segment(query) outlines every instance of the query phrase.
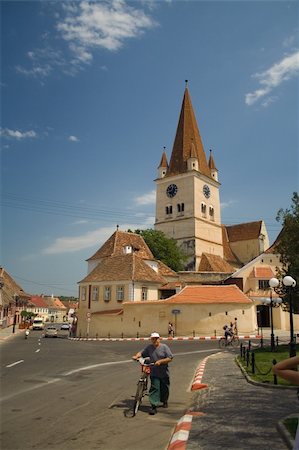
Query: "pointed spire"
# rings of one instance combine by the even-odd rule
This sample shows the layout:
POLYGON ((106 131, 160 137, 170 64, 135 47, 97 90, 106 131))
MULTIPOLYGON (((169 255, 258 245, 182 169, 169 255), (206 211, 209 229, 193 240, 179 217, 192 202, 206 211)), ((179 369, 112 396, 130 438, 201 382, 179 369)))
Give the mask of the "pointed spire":
POLYGON ((198 161, 198 171, 211 178, 211 173, 207 161, 196 119, 193 109, 187 85, 186 86, 180 115, 169 166, 167 173, 167 176, 187 172, 187 161, 190 156, 190 151, 193 143, 198 161))
POLYGON ((210 148, 210 153, 209 162, 208 164, 210 169, 213 170, 217 170, 217 167, 216 167, 212 153, 212 151, 210 148))
POLYGON ((209 166, 211 177, 216 181, 218 181, 218 170, 215 164, 214 159, 212 154, 212 150, 210 148, 210 155, 208 164, 209 166))
POLYGON ((162 155, 161 161, 158 167, 159 168, 168 168, 168 164, 166 152, 166 148, 164 145, 163 150, 164 148, 162 155))

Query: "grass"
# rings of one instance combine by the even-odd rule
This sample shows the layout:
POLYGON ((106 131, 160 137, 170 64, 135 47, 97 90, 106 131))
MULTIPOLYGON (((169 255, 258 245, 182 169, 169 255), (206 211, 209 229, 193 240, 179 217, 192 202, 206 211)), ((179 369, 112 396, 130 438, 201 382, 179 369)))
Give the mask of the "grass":
POLYGON ((294 417, 290 418, 288 418, 283 421, 283 423, 286 428, 294 440, 295 440, 296 432, 298 424, 298 418, 294 417))
MULTIPOLYGON (((242 365, 244 369, 252 379, 258 382, 263 383, 274 384, 274 376, 272 372, 273 360, 276 360, 276 363, 289 357, 289 345, 282 345, 277 348, 275 352, 271 352, 271 347, 256 348, 251 350, 254 352, 255 360, 255 372, 253 375, 252 371, 251 356, 250 358, 248 368, 246 363, 240 355, 238 358, 238 362, 242 365)), ((289 382, 278 377, 277 380, 277 384, 282 385, 290 386, 291 384, 289 382)), ((299 345, 296 345, 297 355, 299 352, 299 345)))

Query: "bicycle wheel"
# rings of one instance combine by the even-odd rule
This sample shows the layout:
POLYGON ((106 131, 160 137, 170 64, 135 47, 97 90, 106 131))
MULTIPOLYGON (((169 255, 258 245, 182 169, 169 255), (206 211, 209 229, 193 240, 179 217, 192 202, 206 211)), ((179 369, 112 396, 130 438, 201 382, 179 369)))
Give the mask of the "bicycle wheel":
POLYGON ((220 338, 219 343, 219 347, 223 349, 224 348, 226 347, 227 343, 225 338, 220 338))
POLYGON ((234 337, 231 343, 234 348, 238 347, 239 345, 239 339, 238 337, 234 337))
POLYGON ((141 404, 144 392, 145 385, 144 380, 140 380, 137 385, 137 387, 134 404, 133 408, 133 412, 135 416, 136 415, 140 405, 141 404))

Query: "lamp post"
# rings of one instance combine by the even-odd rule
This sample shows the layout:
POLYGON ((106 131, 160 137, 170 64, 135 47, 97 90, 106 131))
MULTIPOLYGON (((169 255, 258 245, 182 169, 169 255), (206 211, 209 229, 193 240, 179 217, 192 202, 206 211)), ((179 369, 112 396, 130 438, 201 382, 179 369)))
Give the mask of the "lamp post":
POLYGON ((12 333, 15 333, 16 319, 17 310, 19 297, 16 293, 15 295, 14 293, 15 303, 14 317, 13 326, 12 333))
POLYGON ((271 351, 273 352, 275 349, 275 339, 273 327, 273 304, 272 289, 278 287, 279 283, 278 279, 274 278, 272 278, 269 280, 270 292, 270 313, 271 331, 271 351))
POLYGON ((292 289, 296 286, 296 281, 290 276, 285 276, 283 279, 283 283, 287 290, 288 298, 289 296, 289 308, 290 308, 289 312, 290 316, 290 349, 289 356, 291 357, 296 356, 296 343, 294 339, 293 315, 292 289))

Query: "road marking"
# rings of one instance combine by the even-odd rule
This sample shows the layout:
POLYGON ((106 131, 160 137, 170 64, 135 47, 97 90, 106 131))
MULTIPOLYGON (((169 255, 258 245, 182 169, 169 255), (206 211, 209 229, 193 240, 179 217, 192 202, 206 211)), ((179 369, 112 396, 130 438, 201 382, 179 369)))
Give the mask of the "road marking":
POLYGON ((31 391, 42 387, 43 388, 47 385, 52 384, 62 380, 59 378, 55 378, 57 379, 54 379, 40 383, 28 388, 18 391, 6 396, 0 398, 0 402, 2 402, 8 400, 17 396, 31 391))
MULTIPOLYGON (((131 360, 117 361, 101 363, 96 364, 82 367, 70 371, 63 374, 64 376, 68 376, 78 372, 92 369, 100 367, 113 365, 130 363, 133 360, 129 359, 131 360)), ((203 353, 212 352, 216 350, 208 349, 206 350, 201 350, 189 352, 185 352, 174 354, 174 356, 180 356, 192 354, 203 353)))
POLYGON ((83 367, 76 369, 70 371, 63 374, 65 376, 71 375, 78 372, 95 368, 105 366, 107 366, 121 364, 132 362, 131 358, 130 360, 118 361, 101 363, 83 367))
POLYGON ((40 349, 37 349, 35 352, 38 353, 36 352, 40 352, 40 349))
POLYGON ((25 361, 24 360, 20 360, 18 361, 17 361, 13 363, 6 366, 7 367, 9 368, 21 363, 25 361))

